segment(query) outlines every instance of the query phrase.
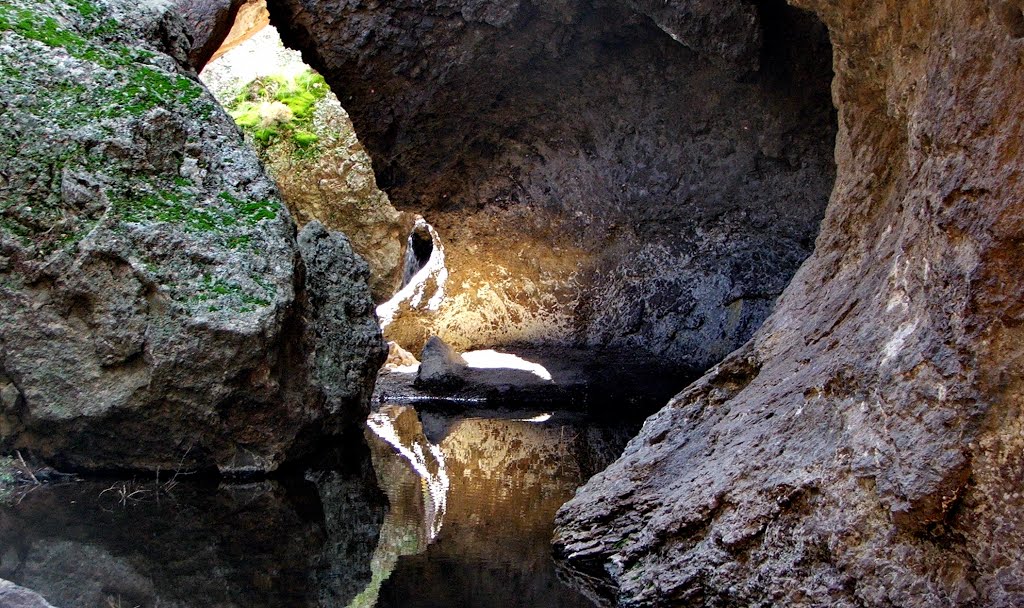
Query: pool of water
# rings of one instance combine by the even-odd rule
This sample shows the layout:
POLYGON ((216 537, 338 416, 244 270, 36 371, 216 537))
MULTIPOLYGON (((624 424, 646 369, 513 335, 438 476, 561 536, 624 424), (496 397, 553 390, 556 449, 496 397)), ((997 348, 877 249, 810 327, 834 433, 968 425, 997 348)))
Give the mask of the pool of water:
POLYGON ((597 425, 576 414, 538 411, 466 412, 456 415, 421 412, 410 406, 382 405, 369 418, 366 433, 372 467, 362 473, 310 472, 303 478, 236 484, 191 482, 185 477, 168 488, 153 481, 105 480, 38 488, 15 498, 15 504, 0 509, 0 577, 36 590, 57 607, 299 607, 303 606, 358 607, 579 607, 593 604, 558 580, 549 549, 554 513, 588 477, 608 464, 622 449, 632 430, 597 425))

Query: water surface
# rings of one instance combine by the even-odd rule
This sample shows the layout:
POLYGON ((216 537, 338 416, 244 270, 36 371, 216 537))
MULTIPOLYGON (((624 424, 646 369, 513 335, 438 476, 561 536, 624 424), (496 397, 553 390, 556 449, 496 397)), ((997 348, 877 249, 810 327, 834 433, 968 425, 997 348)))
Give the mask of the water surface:
POLYGON ((383 405, 369 418, 366 434, 372 466, 363 473, 311 472, 305 478, 244 484, 179 483, 168 491, 159 491, 154 481, 91 481, 33 490, 9 508, 0 508, 0 576, 36 590, 58 607, 221 607, 270 608, 315 606, 346 607, 579 607, 593 604, 557 579, 549 547, 554 513, 581 483, 619 454, 630 433, 598 426, 577 415, 534 411, 472 412, 455 415, 419 412, 410 406, 383 405))

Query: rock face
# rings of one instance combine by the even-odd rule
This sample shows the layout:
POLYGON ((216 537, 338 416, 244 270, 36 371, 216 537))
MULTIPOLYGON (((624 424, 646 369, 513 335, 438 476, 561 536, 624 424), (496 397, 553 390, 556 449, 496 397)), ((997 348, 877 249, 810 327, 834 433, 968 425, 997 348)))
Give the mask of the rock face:
POLYGON ((840 115, 837 183, 814 255, 804 264, 758 335, 652 417, 614 465, 591 480, 560 512, 554 545, 568 567, 594 594, 630 606, 1024 606, 1024 523, 1022 519, 1024 467, 1021 331, 1023 283, 1020 272, 1024 191, 1020 112, 1024 104, 1024 25, 1020 2, 876 2, 800 0, 826 22, 836 49, 834 96, 840 115))
POLYGON ((449 281, 439 308, 400 315, 386 334, 416 353, 430 335, 438 335, 459 350, 514 343, 634 348, 679 365, 705 369, 750 338, 812 246, 833 180, 834 116, 829 99, 830 49, 824 27, 808 14, 777 2, 662 2, 598 0, 488 2, 408 1, 370 4, 333 0, 270 0, 271 20, 338 93, 375 165, 378 181, 398 209, 422 214, 444 240, 449 281))
POLYGON ((75 1, 8 2, 0 7, 0 131, 5 133, 0 159, 0 452, 19 448, 64 467, 157 469, 216 467, 225 472, 267 472, 341 424, 339 411, 366 412, 366 399, 385 349, 376 332, 362 275, 341 239, 327 239, 298 253, 294 225, 272 184, 232 123, 187 67, 189 44, 183 23, 162 4, 75 1), (301 340, 306 332, 350 337, 311 348, 301 340))
POLYGON ((192 46, 188 56, 190 65, 198 72, 209 61, 231 31, 240 7, 245 4, 247 0, 174 0, 173 7, 185 23, 192 41, 192 46))
POLYGON ((283 47, 275 28, 269 26, 209 64, 200 75, 203 81, 240 124, 281 192, 282 198, 300 226, 312 220, 320 220, 328 229, 345 232, 355 250, 371 266, 370 285, 375 301, 384 302, 400 287, 402 268, 402 249, 409 223, 391 204, 386 194, 378 189, 369 157, 358 140, 348 116, 336 97, 322 80, 310 71, 297 51, 283 47), (310 98, 288 97, 287 87, 299 88, 306 83, 310 98), (282 108, 281 97, 299 112, 282 108), (306 100, 313 102, 306 108, 302 105, 306 100))

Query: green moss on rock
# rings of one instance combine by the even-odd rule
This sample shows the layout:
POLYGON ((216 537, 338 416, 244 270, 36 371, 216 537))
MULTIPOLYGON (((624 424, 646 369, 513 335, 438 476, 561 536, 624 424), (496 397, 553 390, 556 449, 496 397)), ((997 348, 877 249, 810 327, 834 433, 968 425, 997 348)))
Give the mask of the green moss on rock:
POLYGON ((265 147, 281 140, 289 140, 300 150, 309 150, 320 139, 311 129, 316 104, 325 98, 330 89, 322 77, 309 69, 292 76, 273 75, 256 78, 243 86, 241 91, 228 103, 227 108, 237 124, 259 145, 265 147))

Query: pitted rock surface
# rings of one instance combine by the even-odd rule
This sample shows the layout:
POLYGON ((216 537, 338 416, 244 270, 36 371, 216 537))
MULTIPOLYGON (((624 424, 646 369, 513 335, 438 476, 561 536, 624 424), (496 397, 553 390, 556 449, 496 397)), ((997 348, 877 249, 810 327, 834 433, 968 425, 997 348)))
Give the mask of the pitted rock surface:
POLYGON ((0 452, 18 449, 59 466, 80 469, 218 468, 227 473, 266 472, 341 426, 344 420, 364 414, 383 346, 376 331, 362 269, 339 240, 330 273, 303 272, 292 221, 276 190, 234 125, 188 68, 189 37, 181 20, 162 3, 45 0, 0 5, 0 128, 5 134, 0 159, 0 452), (317 345, 316 356, 301 340, 305 327, 320 327, 329 319, 340 323, 330 331, 359 338, 317 345), (325 280, 327 292, 344 291, 345 316, 316 296, 325 280))
POLYGON ((568 573, 602 599, 629 606, 1009 606, 1024 604, 1024 522, 1018 515, 1024 504, 1020 334, 1024 284, 1019 273, 1022 207, 1020 107, 1024 107, 1021 55, 1024 43, 999 3, 927 2, 802 2, 828 25, 836 50, 834 96, 840 115, 837 183, 813 256, 804 264, 757 335, 650 419, 617 462, 586 484, 558 515, 555 547, 568 573))

